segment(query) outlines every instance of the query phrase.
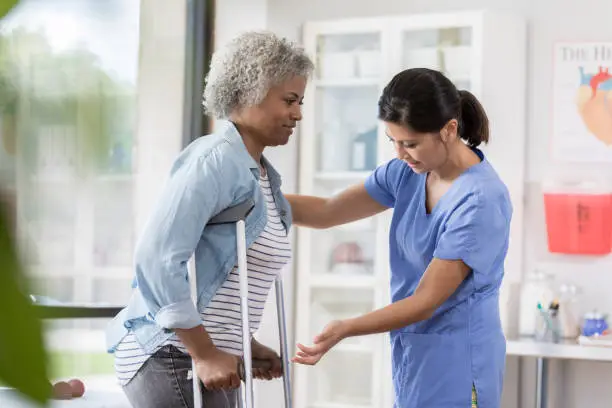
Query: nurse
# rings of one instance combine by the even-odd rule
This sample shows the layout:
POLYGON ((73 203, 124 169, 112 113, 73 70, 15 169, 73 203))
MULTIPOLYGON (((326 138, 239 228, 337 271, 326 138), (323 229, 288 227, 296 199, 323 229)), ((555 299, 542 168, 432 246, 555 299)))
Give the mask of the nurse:
POLYGON ((329 228, 393 209, 389 240, 392 304, 358 317, 330 322, 310 345, 299 344, 293 362, 314 366, 334 345, 349 337, 390 332, 392 348, 392 369, 397 408, 499 408, 505 365, 505 342, 499 315, 499 291, 504 273, 504 260, 507 254, 512 207, 507 188, 478 146, 489 141, 489 122, 483 107, 469 91, 459 90, 440 72, 420 68, 406 70, 396 75, 385 88, 379 100, 379 119, 384 123, 389 140, 395 147, 398 157, 377 168, 365 181, 329 198, 295 195, 288 195, 296 225, 314 228, 329 228))

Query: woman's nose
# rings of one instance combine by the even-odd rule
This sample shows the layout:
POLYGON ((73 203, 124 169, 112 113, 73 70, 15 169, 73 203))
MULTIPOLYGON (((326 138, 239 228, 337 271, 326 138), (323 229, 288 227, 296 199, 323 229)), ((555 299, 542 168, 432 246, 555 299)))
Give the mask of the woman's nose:
POLYGON ((301 121, 302 119, 302 110, 300 105, 295 105, 297 106, 293 108, 291 113, 292 117, 292 120, 297 121, 301 121))

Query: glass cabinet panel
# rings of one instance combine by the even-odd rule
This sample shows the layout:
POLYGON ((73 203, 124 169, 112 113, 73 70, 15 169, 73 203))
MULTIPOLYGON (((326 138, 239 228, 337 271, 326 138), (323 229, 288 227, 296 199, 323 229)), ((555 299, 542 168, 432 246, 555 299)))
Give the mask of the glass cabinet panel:
POLYGON ((349 86, 319 86, 316 92, 316 103, 318 107, 316 118, 317 154, 317 171, 323 173, 361 171, 368 171, 375 168, 377 161, 377 105, 379 94, 379 88, 375 85, 362 86, 358 85, 349 86))
POLYGON ((402 36, 402 60, 403 68, 421 67, 439 70, 452 80, 459 89, 470 89, 471 66, 472 60, 472 27, 452 27, 418 30, 406 30, 402 36))
POLYGON ((317 172, 336 172, 368 171, 376 167, 377 151, 377 125, 376 114, 381 74, 381 41, 379 33, 324 34, 317 37, 316 64, 315 119, 315 132, 317 140, 317 172))
POLYGON ((381 75, 380 66, 381 68, 380 59, 381 55, 380 36, 378 33, 358 33, 356 34, 342 34, 322 35, 318 37, 316 65, 317 69, 316 76, 319 79, 336 79, 377 78, 381 75))

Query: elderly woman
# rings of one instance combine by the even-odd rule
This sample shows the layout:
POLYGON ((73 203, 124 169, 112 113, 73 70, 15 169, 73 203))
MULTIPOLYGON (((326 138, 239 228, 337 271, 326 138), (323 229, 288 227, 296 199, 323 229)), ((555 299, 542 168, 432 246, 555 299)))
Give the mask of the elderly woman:
MULTIPOLYGON (((206 408, 236 407, 239 383, 238 359, 242 353, 242 343, 235 229, 230 225, 207 226, 208 221, 218 213, 249 198, 254 200, 255 206, 246 219, 250 333, 258 329, 266 299, 276 275, 290 259, 291 251, 287 236, 291 223, 290 206, 280 191, 281 178, 262 154, 266 147, 286 144, 301 117, 301 106, 307 80, 313 69, 313 64, 301 47, 266 32, 249 32, 237 37, 213 56, 204 94, 204 106, 212 116, 225 120, 225 125, 212 134, 194 141, 178 155, 165 186, 140 238, 135 255, 136 286, 127 307, 116 316, 107 330, 108 351, 115 354, 116 374, 129 400, 135 408, 193 407, 191 359, 195 360, 198 376, 203 383, 202 398, 206 408), (197 308, 191 300, 187 265, 193 254, 198 288, 197 308)), ((255 372, 255 378, 270 379, 281 376, 280 358, 275 352, 252 339, 252 357, 272 361, 271 370, 255 372)))

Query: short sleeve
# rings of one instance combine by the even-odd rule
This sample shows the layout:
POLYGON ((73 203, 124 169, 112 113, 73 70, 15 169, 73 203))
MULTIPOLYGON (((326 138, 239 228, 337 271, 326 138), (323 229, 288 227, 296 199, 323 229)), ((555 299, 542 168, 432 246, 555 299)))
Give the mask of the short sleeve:
POLYGON ((476 194, 471 196, 455 209, 449 217, 434 250, 434 257, 446 260, 461 260, 475 272, 487 273, 504 261, 508 247, 511 213, 507 210, 508 206, 502 197, 497 199, 476 194))
POLYGON ((375 169, 368 177, 365 182, 365 188, 369 195, 381 204, 387 207, 394 207, 395 203, 397 190, 403 171, 406 166, 398 159, 393 159, 375 169))

